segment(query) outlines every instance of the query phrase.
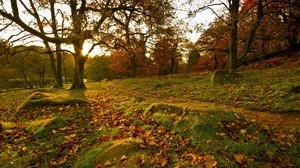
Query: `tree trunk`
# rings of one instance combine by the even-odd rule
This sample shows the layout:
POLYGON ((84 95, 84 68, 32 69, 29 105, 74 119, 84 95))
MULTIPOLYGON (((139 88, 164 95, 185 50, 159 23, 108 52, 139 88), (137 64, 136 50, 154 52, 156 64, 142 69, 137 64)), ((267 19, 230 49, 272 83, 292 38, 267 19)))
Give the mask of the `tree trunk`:
POLYGON ((66 85, 68 83, 67 72, 66 66, 65 63, 65 59, 63 59, 63 63, 62 61, 63 65, 64 75, 66 85))
POLYGON ((175 74, 176 72, 176 61, 174 57, 173 57, 169 60, 171 61, 170 66, 170 72, 168 73, 172 74, 175 74))
POLYGON ((135 78, 137 74, 137 65, 136 61, 135 56, 131 56, 130 59, 131 64, 130 69, 130 76, 131 78, 135 78))
POLYGON ((214 59, 214 70, 217 70, 218 66, 218 60, 216 55, 215 54, 213 55, 214 59))
POLYGON ((84 65, 87 59, 82 55, 83 42, 80 42, 80 41, 75 44, 73 44, 75 51, 74 55, 73 53, 75 63, 74 74, 72 85, 70 89, 86 89, 86 87, 84 81, 84 65))
POLYGON ((62 77, 61 70, 59 74, 58 70, 62 68, 58 66, 62 66, 60 65, 62 64, 58 63, 58 58, 56 61, 55 59, 54 52, 53 54, 51 47, 50 49, 49 43, 45 42, 44 43, 49 53, 49 55, 50 63, 53 75, 56 83, 55 83, 54 87, 57 88, 62 88, 63 86, 62 77))
POLYGON ((61 49, 61 44, 57 43, 56 43, 56 51, 57 49, 56 54, 57 58, 56 63, 57 69, 58 87, 63 87, 63 83, 62 70, 62 52, 60 51, 61 49))
POLYGON ((238 22, 239 3, 239 0, 232 0, 232 4, 230 6, 231 25, 230 37, 229 52, 229 58, 228 67, 229 71, 235 71, 237 67, 238 55, 238 40, 237 36, 238 24, 239 20, 238 22))

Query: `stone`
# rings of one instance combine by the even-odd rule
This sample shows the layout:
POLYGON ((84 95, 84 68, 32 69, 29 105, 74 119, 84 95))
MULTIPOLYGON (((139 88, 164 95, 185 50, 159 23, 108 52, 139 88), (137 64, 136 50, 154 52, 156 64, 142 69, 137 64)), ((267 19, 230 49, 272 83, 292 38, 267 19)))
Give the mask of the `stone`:
POLYGON ((225 69, 222 69, 214 71, 214 73, 211 79, 212 83, 215 84, 223 84, 230 83, 234 81, 234 77, 233 72, 232 74, 229 70, 225 69))

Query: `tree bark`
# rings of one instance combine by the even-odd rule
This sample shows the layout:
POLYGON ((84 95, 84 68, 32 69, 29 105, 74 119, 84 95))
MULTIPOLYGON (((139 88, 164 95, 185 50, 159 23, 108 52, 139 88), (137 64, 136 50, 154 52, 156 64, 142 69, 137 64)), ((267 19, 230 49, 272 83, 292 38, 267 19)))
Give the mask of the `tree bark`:
POLYGON ((229 53, 229 58, 228 67, 229 71, 235 71, 237 67, 237 63, 238 55, 237 47, 238 43, 237 44, 238 39, 237 36, 238 24, 239 20, 238 22, 239 2, 240 4, 239 0, 232 0, 230 6, 231 25, 230 36, 229 53))
POLYGON ((131 66, 130 67, 130 76, 131 78, 135 78, 137 74, 137 65, 136 61, 135 56, 131 56, 130 59, 131 66))
POLYGON ((73 44, 75 51, 74 55, 73 53, 75 63, 74 74, 72 85, 70 89, 86 89, 86 87, 84 81, 84 66, 87 59, 87 58, 83 56, 82 51, 83 47, 83 43, 84 42, 80 41, 74 44, 73 44))
MULTIPOLYGON (((58 63, 59 61, 58 62, 59 57, 56 61, 55 58, 54 53, 52 51, 48 43, 46 42, 44 43, 49 53, 50 64, 51 66, 52 71, 55 81, 55 83, 54 87, 57 88, 62 88, 63 86, 61 70, 61 67, 58 67, 62 65, 58 63), (60 72, 59 74, 59 70, 60 68, 60 72)), ((61 57, 60 58, 61 60, 61 57)))

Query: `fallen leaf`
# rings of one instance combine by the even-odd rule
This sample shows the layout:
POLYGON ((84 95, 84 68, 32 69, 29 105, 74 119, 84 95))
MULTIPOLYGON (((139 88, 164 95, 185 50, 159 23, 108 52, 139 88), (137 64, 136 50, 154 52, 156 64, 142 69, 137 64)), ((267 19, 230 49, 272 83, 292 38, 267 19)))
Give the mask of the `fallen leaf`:
POLYGON ((140 157, 138 157, 136 158, 136 162, 139 166, 143 166, 145 164, 145 160, 140 157))
POLYGON ((225 134, 227 133, 220 132, 222 133, 216 133, 217 136, 222 136, 222 137, 227 135, 225 134))
POLYGON ((217 161, 215 160, 214 156, 208 155, 204 157, 205 164, 206 168, 212 168, 216 166, 217 165, 217 161))
POLYGON ((245 157, 243 154, 235 154, 234 157, 235 161, 240 164, 242 163, 245 157))
POLYGON ((206 141, 206 144, 209 145, 212 143, 212 140, 210 139, 206 141))
POLYGON ((139 148, 146 149, 146 145, 141 143, 140 145, 139 143, 139 148))
POLYGON ((111 161, 107 160, 104 164, 104 166, 111 166, 112 165, 111 161))
POLYGON ((168 163, 168 159, 166 158, 164 158, 160 160, 160 163, 161 167, 167 166, 165 165, 168 163))
POLYGON ((243 129, 241 130, 240 131, 241 134, 246 134, 247 132, 247 131, 243 129))
POLYGON ((120 160, 123 161, 128 159, 129 158, 125 155, 123 155, 120 160))

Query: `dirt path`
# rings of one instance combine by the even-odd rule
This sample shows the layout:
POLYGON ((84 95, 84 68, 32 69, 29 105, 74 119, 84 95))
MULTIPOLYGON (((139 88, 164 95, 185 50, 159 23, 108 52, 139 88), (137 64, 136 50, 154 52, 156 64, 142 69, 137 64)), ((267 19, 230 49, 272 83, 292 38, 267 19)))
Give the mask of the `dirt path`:
POLYGON ((161 103, 165 102, 168 103, 181 104, 187 107, 194 109, 206 111, 211 110, 219 110, 232 111, 244 114, 249 120, 257 122, 262 125, 268 127, 276 128, 293 129, 293 128, 300 129, 300 113, 290 112, 292 113, 281 113, 269 112, 253 110, 228 106, 214 103, 193 101, 186 99, 165 99, 163 100, 156 100, 157 102, 161 102, 161 103))
POLYGON ((115 94, 116 93, 132 97, 143 95, 149 103, 170 103, 179 105, 183 105, 184 107, 188 107, 202 111, 217 110, 233 111, 244 114, 249 120, 258 122, 260 124, 267 127, 276 128, 281 129, 279 128, 288 129, 300 129, 300 113, 293 112, 287 113, 266 112, 266 111, 251 110, 243 108, 239 108, 226 105, 207 102, 201 102, 184 98, 174 98, 162 99, 149 94, 143 94, 139 92, 135 92, 129 89, 122 88, 111 83, 106 86, 108 90, 115 90, 115 94))

